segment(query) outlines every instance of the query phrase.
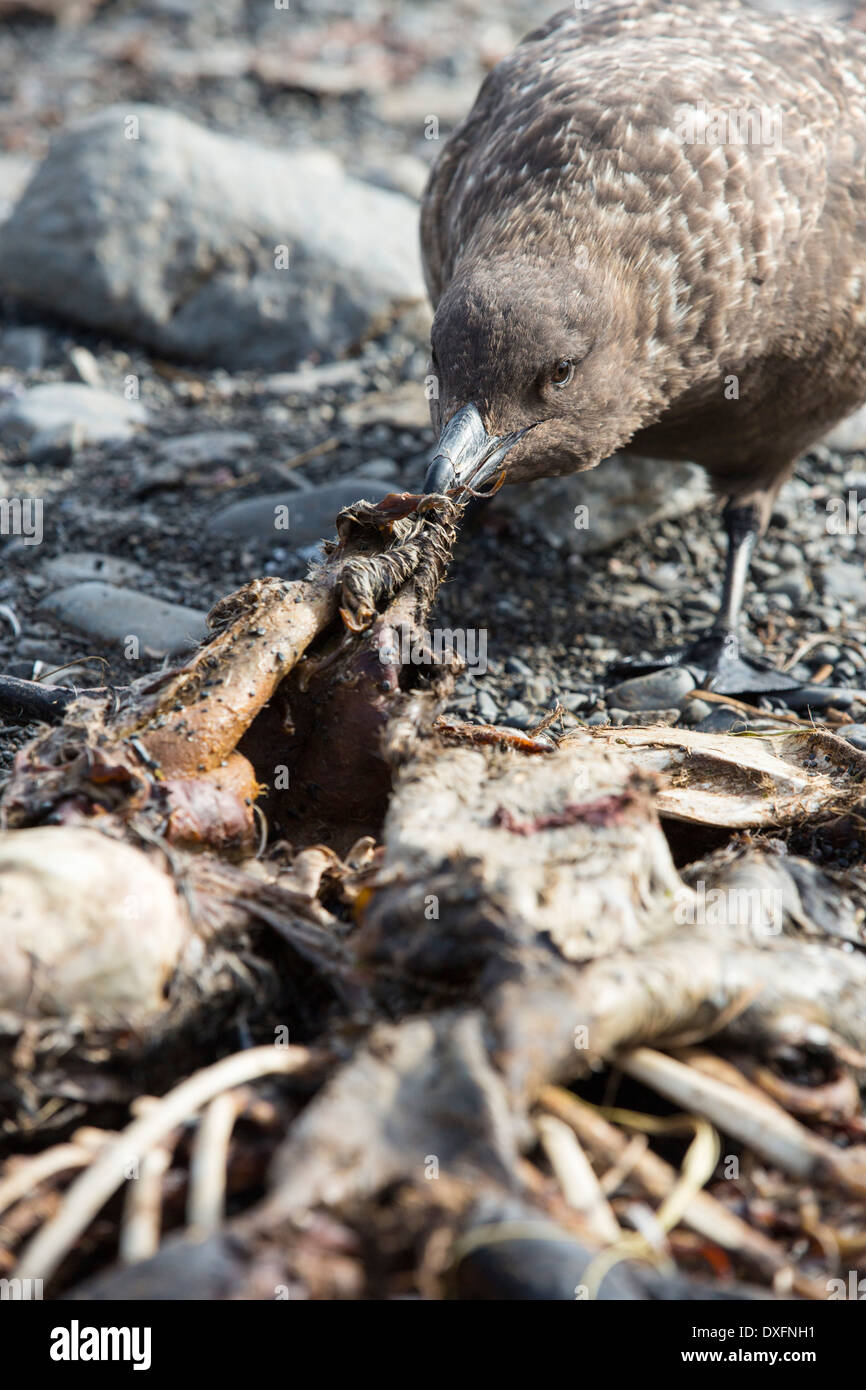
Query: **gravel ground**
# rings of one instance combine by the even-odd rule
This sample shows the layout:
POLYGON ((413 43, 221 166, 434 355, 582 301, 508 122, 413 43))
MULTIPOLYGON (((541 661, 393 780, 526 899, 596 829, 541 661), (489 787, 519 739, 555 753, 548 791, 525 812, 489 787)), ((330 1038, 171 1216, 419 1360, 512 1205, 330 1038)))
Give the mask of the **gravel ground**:
MULTIPOLYGON (((325 367, 300 380, 172 365, 131 344, 52 321, 7 298, 0 302, 0 407, 34 384, 84 381, 121 394, 134 376, 150 423, 124 442, 85 446, 74 438, 40 450, 0 443, 0 479, 3 495, 44 501, 42 544, 4 535, 0 595, 0 662, 7 673, 30 678, 72 661, 61 681, 125 680, 160 665, 159 642, 134 651, 71 626, 75 582, 100 577, 134 592, 118 600, 121 628, 143 631, 139 593, 198 611, 257 574, 304 575, 310 547, 207 534, 210 518, 233 502, 264 493, 308 491, 315 524, 316 487, 344 478, 372 478, 397 489, 418 487, 431 440, 421 389, 427 358, 417 333, 398 326, 334 374, 325 367), (173 448, 172 441, 206 432, 223 436, 173 448), (60 618, 44 604, 59 601, 60 618)), ((0 179, 42 155, 59 125, 111 101, 149 101, 172 107, 218 129, 281 146, 328 145, 352 170, 413 193, 440 145, 423 137, 424 112, 441 112, 441 136, 467 106, 482 75, 540 15, 535 5, 506 2, 493 14, 477 0, 429 7, 367 0, 292 0, 293 85, 268 78, 266 57, 285 40, 287 18, 272 5, 155 0, 148 5, 104 4, 80 27, 60 28, 26 17, 6 21, 0 48, 0 179), (351 90, 340 96, 321 91, 336 72, 351 90)), ((452 705, 462 716, 531 727, 560 701, 566 723, 632 720, 606 691, 605 671, 612 660, 658 649, 701 631, 713 609, 723 560, 714 507, 654 525, 588 560, 550 542, 541 508, 509 503, 507 492, 477 511, 465 531, 434 621, 486 632, 487 666, 459 680, 452 705)), ((866 455, 819 448, 804 459, 781 498, 754 568, 747 599, 751 647, 775 662, 792 662, 808 638, 815 642, 795 672, 847 691, 825 702, 856 724, 865 716, 866 580, 857 557, 858 536, 828 532, 828 501, 866 497, 866 455)), ((694 700, 674 685, 655 702, 668 722, 727 728, 739 714, 694 700)), ((17 729, 2 735, 5 760, 22 738, 17 729)), ((334 515, 322 501, 320 535, 334 515)))

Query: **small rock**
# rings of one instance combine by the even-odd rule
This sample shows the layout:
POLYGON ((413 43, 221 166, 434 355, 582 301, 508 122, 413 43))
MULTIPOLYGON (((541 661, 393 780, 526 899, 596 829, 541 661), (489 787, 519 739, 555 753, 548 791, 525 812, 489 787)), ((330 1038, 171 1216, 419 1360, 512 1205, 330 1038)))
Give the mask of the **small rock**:
POLYGON ((581 709, 590 702, 590 697, 585 693, 570 691, 565 691, 560 696, 560 702, 566 710, 573 712, 581 709))
POLYGON ((617 726, 648 727, 658 725, 671 726, 677 723, 680 717, 680 711, 678 707, 673 709, 631 711, 612 709, 608 711, 611 722, 617 726))
POLYGON ((45 331, 38 326, 9 328, 3 334, 0 343, 0 364, 25 372, 39 369, 44 363, 47 343, 45 331))
POLYGON ((482 691, 478 693, 476 700, 476 708, 479 715, 484 722, 491 723, 497 722, 499 715, 499 710, 495 701, 487 691, 482 691))
POLYGON ((462 713, 469 713, 474 707, 474 695, 458 695, 451 698, 450 705, 451 708, 462 713))
POLYGON ((376 424, 386 425, 392 429, 431 429, 429 405, 421 385, 413 380, 402 383, 395 388, 367 394, 357 401, 343 407, 340 413, 340 420, 344 427, 352 430, 363 429, 376 424))
POLYGON ((841 658, 841 650, 836 644, 828 642, 814 648, 808 655, 808 659, 811 664, 818 666, 829 664, 834 666, 841 658))
POLYGON ((252 451, 256 445, 256 438, 249 432, 227 431, 203 431, 177 437, 162 442, 159 446, 156 458, 157 462, 170 464, 185 468, 209 464, 213 465, 231 463, 241 455, 252 451))
POLYGON ((743 725, 743 714, 730 706, 720 705, 712 709, 710 713, 702 719, 696 727, 698 732, 729 732, 737 725, 743 725))
POLYGON ((797 711, 826 709, 832 706, 842 709, 852 705, 856 693, 847 688, 821 685, 807 685, 798 690, 784 691, 783 699, 790 710, 797 711))
POLYGON ((613 725, 627 725, 634 717, 634 712, 623 709, 614 708, 608 708, 608 717, 613 725))
POLYGON ((38 611, 52 615, 60 622, 99 640, 125 646, 130 638, 137 638, 140 656, 174 655, 189 649, 204 639, 208 632, 205 612, 179 606, 136 591, 101 582, 92 581, 75 584, 44 599, 38 606, 38 611))
POLYGON ((840 731, 841 735, 856 748, 861 750, 866 751, 866 724, 855 723, 850 725, 844 726, 840 731))
POLYGON ((693 612, 702 617, 709 612, 715 613, 718 607, 718 595, 710 591, 696 593, 683 600, 681 607, 685 614, 693 612))
POLYGON ((362 361, 358 359, 302 367, 299 371, 270 374, 257 384, 258 393, 281 397, 311 396, 325 390, 363 384, 364 378, 364 369, 362 361))
POLYGON ((531 715, 526 705, 519 701, 515 700, 508 704, 503 722, 512 726, 523 729, 529 726, 532 721, 531 715))
POLYGON ((425 125, 431 118, 446 128, 455 125, 469 113, 477 94, 477 80, 470 76, 458 81, 431 76, 425 79, 391 84, 375 98, 374 105, 377 116, 389 125, 406 125, 417 129, 420 134, 424 133, 425 125))
MULTIPOLYGON (((786 593, 777 592, 764 596, 767 609, 777 612, 788 613, 793 611, 794 604, 790 596, 786 593)), ((753 613, 756 617, 761 611, 760 605, 762 596, 759 597, 753 605, 753 613)))
POLYGON ((794 568, 803 564, 803 554, 801 548, 789 541, 785 541, 779 547, 776 553, 781 566, 789 568, 794 568))
POLYGON ((100 389, 103 385, 102 374, 97 361, 92 352, 79 344, 71 348, 68 354, 69 361, 80 381, 89 386, 100 389))
POLYGON ((793 605, 799 605, 807 601, 810 594, 811 587, 807 575, 800 573, 793 573, 771 580, 766 586, 766 592, 777 597, 782 596, 787 597, 793 605))
POLYGON ((682 707, 681 719, 684 724, 692 726, 696 725, 710 716, 712 712, 712 707, 701 699, 691 699, 682 707))
POLYGON ((763 583, 779 577, 781 573, 781 566, 762 556, 756 556, 750 566, 751 577, 763 583))
POLYGON ((207 525, 208 534, 245 540, 256 539, 266 542, 275 538, 275 533, 296 548, 314 543, 324 536, 333 536, 337 512, 362 498, 375 502, 387 495, 391 488, 382 481, 359 476, 345 478, 333 483, 300 491, 288 491, 256 497, 233 503, 215 513, 207 525))
POLYGON ((23 192, 36 168, 36 162, 27 156, 9 153, 0 153, 0 222, 5 221, 12 211, 15 204, 23 192))
POLYGON ((668 592, 677 588, 683 577, 681 569, 676 565, 664 562, 653 569, 647 568, 642 577, 646 583, 662 592, 668 592))
POLYGON ((34 452, 71 442, 76 446, 123 441, 131 437, 136 426, 145 423, 147 413, 141 403, 78 383, 49 383, 32 387, 0 410, 0 437, 4 442, 28 446, 34 452))
POLYGON ((505 669, 507 673, 520 676, 527 680, 531 679, 534 674, 533 670, 527 663, 517 656, 511 655, 505 660, 505 669))
POLYGON ((610 689, 607 696, 609 706, 619 706, 627 710, 656 710, 673 706, 695 688, 695 680, 687 669, 672 667, 666 669, 630 679, 610 689))
POLYGON ((866 603, 866 578, 861 564, 851 564, 840 560, 824 565, 823 576, 825 595, 838 599, 846 599, 858 603, 866 603))
POLYGON ((123 586, 138 582, 147 577, 147 572, 136 562, 97 552, 70 552, 47 560, 39 568, 39 575, 60 585, 68 585, 83 581, 99 580, 112 585, 123 586))
POLYGON ((552 691, 551 681, 547 676, 534 676, 527 682, 525 691, 526 697, 536 705, 543 705, 550 700, 552 691))
POLYGON ((365 461, 362 466, 365 477, 386 480, 391 480, 399 477, 400 471, 399 466, 393 459, 383 457, 365 461))
POLYGON ((588 725, 594 727, 608 724, 610 722, 608 714, 603 711, 595 711, 586 721, 588 725))

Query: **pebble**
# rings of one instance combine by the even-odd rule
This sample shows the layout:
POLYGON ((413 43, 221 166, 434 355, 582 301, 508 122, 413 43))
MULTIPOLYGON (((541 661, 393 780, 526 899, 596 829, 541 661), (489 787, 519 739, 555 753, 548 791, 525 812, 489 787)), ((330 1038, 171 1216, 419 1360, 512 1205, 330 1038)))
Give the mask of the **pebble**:
POLYGON ((477 711, 483 721, 489 723, 496 723, 499 717, 499 710, 495 701, 487 691, 482 691, 478 693, 475 703, 477 711))
POLYGON ((844 727, 840 731, 843 737, 856 748, 861 750, 866 751, 866 724, 855 723, 844 727))
POLYGON ((81 382, 94 388, 102 389, 104 383, 99 365, 93 353, 88 349, 80 345, 75 345, 69 351, 68 356, 70 364, 81 382))
POLYGON ((800 572, 795 572, 770 581, 766 586, 766 592, 777 597, 786 597, 796 606, 808 600, 811 588, 807 575, 800 572))
POLYGON ((215 430, 191 433, 163 441, 158 447, 156 458, 157 464, 169 464, 181 467, 192 467, 208 464, 224 464, 234 462, 240 455, 251 452, 256 447, 256 439, 251 433, 241 431, 215 430))
POLYGON ((862 565, 848 563, 844 561, 835 561, 824 566, 823 575, 825 598, 829 596, 836 599, 846 599, 858 603, 866 603, 866 575, 864 575, 862 565))
MULTIPOLYGON (((792 612, 794 607, 794 602, 788 593, 777 592, 779 593, 769 593, 765 596, 767 608, 777 612, 788 613, 792 612)), ((759 596, 753 607, 753 612, 756 616, 760 610, 759 605, 761 596, 759 596)))
POLYGON ((530 725, 533 720, 526 705, 519 701, 515 700, 510 702, 506 708, 504 722, 507 724, 523 729, 530 725))
POLYGON ((359 175, 364 181, 392 191, 401 193, 415 200, 419 200, 424 190, 430 171, 427 164, 413 155, 393 152, 387 162, 363 165, 359 171, 359 175))
POLYGON ((695 688, 695 680, 686 668, 671 667, 664 670, 633 678, 619 684, 608 691, 607 698, 609 706, 617 706, 629 710, 654 710, 671 707, 676 704, 695 688))
POLYGON ((26 445, 33 455, 67 443, 77 448, 90 444, 115 443, 129 439, 137 427, 146 421, 147 415, 143 405, 139 402, 79 383, 48 383, 32 387, 0 410, 0 438, 4 443, 26 445))
POLYGON ((125 646, 131 636, 138 639, 139 651, 130 655, 142 657, 178 654, 194 646, 205 638, 208 632, 205 612, 176 605, 137 591, 98 581, 78 583, 49 596, 38 605, 39 612, 53 615, 58 621, 96 639, 125 646))
POLYGON ((681 716, 682 722, 687 725, 696 725, 710 716, 712 712, 712 706, 700 699, 691 699, 686 702, 682 709, 681 716))
POLYGON ((39 369, 43 364, 46 353, 47 339, 45 331, 38 326, 9 328, 4 332, 0 341, 0 358, 4 365, 25 372, 39 369))
POLYGON ((365 477, 389 481, 398 478, 400 474, 400 467, 393 459, 382 457, 366 460, 363 464, 363 472, 365 477))
POLYGON ((728 732, 736 725, 742 725, 744 721, 741 713, 729 706, 720 705, 716 707, 706 716, 700 722, 696 727, 698 732, 728 732))
POLYGON ((520 676, 527 680, 533 679, 534 673, 532 669, 525 661, 514 655, 510 655, 505 662, 505 671, 510 674, 520 676))
POLYGON ((661 710, 651 710, 631 711, 612 708, 607 712, 611 723, 618 726, 643 727, 650 727, 656 725, 672 726, 680 720, 680 709, 676 708, 661 710))
POLYGON ((270 374, 257 383, 256 389, 259 393, 273 396, 302 397, 315 395, 326 389, 343 388, 353 385, 361 385, 364 380, 364 365, 358 358, 312 366, 305 366, 296 372, 283 372, 270 374))
POLYGON ((798 690, 786 691, 783 697, 788 708, 794 711, 803 711, 810 708, 815 710, 824 709, 834 706, 843 709, 851 705, 855 697, 853 691, 844 687, 807 685, 798 690))
POLYGON ((536 705, 543 705, 551 699, 552 685, 548 677, 540 675, 535 675, 526 684, 526 697, 536 705))
POLYGON ((112 585, 122 586, 139 582, 148 576, 143 567, 132 561, 96 552, 70 552, 47 560, 39 567, 39 575, 57 584, 68 585, 83 581, 99 580, 112 585))
POLYGON ((590 697, 585 693, 570 691, 566 691, 560 694, 560 702, 566 710, 574 712, 583 708, 590 702, 590 697))
POLYGON ((335 482, 301 491, 292 490, 255 497, 232 503, 218 510, 207 524, 207 534, 239 540, 272 541, 276 535, 288 541, 294 549, 313 544, 322 537, 334 535, 337 512, 362 498, 378 502, 392 490, 382 480, 351 476, 335 482), (288 526, 282 521, 287 512, 288 526))
POLYGON ((642 576, 646 583, 663 592, 676 589, 682 581, 682 570, 674 564, 664 563, 652 569, 648 568, 642 576))
POLYGON ((32 176, 35 166, 35 161, 26 155, 0 152, 0 222, 4 221, 11 213, 15 204, 32 176))
POLYGON ((817 667, 827 664, 835 665, 840 659, 842 654, 840 649, 836 644, 828 642, 814 648, 808 655, 808 662, 817 667))
POLYGON ((684 600, 681 606, 684 613, 694 612, 701 616, 709 612, 715 612, 718 607, 718 595, 708 591, 704 593, 696 593, 684 600))
POLYGON ((776 553, 779 564, 784 567, 798 569, 803 563, 803 556, 801 548, 790 541, 785 541, 778 548, 776 553))

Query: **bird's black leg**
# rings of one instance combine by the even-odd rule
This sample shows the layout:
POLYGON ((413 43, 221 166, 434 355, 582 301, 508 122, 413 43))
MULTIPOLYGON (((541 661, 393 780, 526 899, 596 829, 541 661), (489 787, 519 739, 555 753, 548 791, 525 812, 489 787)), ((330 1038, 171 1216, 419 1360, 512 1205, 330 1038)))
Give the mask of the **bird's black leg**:
POLYGON ((755 505, 739 505, 729 502, 723 512, 728 542, 725 576, 719 612, 712 627, 687 648, 648 663, 620 663, 611 673, 619 677, 627 671, 633 675, 650 672, 670 666, 688 667, 704 688, 723 694, 772 693, 798 688, 801 682, 754 659, 743 657, 740 652, 739 623, 746 581, 752 556, 761 532, 760 515, 755 505))

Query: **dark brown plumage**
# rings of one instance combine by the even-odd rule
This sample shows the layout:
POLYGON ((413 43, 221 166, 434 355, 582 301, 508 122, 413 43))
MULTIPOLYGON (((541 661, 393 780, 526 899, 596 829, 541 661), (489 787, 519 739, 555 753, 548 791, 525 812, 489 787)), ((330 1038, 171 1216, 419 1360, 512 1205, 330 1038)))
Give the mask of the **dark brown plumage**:
POLYGON ((506 481, 580 471, 627 447, 644 456, 698 461, 729 504, 732 570, 715 635, 732 634, 751 547, 769 517, 773 499, 801 453, 866 399, 866 34, 715 1, 595 0, 585 9, 566 9, 524 40, 486 79, 471 113, 451 137, 431 175, 422 209, 422 248, 435 315, 431 343, 440 396, 431 403, 434 425, 445 430, 429 480, 433 489, 504 468, 506 481))

